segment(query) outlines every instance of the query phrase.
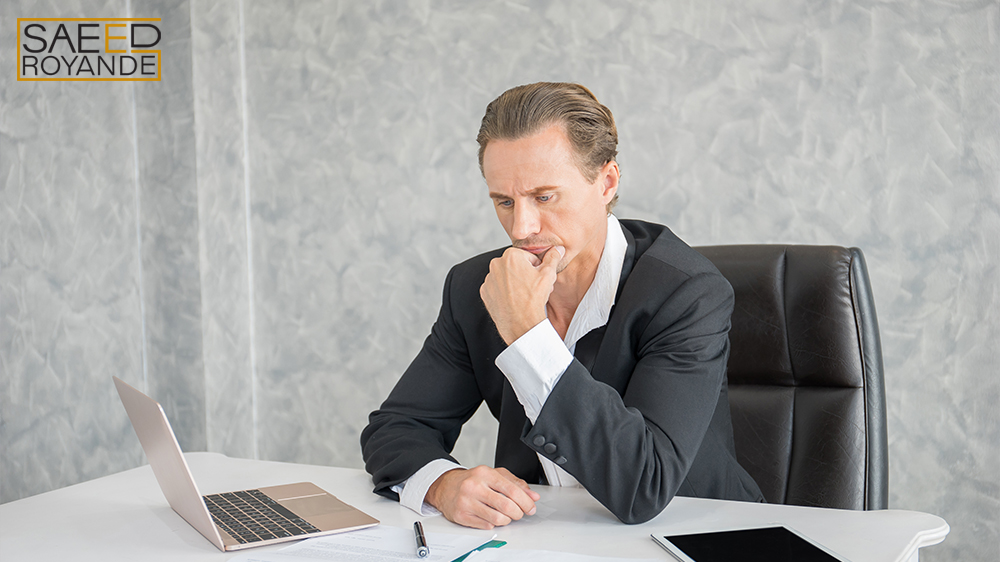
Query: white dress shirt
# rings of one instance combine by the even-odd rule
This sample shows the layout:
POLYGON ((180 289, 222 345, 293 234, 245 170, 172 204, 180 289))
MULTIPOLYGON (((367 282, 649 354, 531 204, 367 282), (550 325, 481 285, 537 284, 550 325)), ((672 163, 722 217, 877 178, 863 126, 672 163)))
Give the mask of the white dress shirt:
MULTIPOLYGON (((619 223, 613 215, 609 215, 605 245, 594 280, 579 305, 567 330, 565 339, 561 339, 548 319, 541 322, 515 341, 496 358, 495 363, 508 379, 530 422, 535 423, 549 395, 573 359, 576 343, 587 333, 606 324, 613 306, 627 249, 627 242, 619 223)), ((403 483, 392 487, 400 496, 400 503, 422 515, 432 515, 440 513, 424 501, 428 488, 445 472, 462 466, 445 459, 437 459, 424 466, 403 483)), ((538 455, 548 483, 554 486, 581 486, 574 477, 545 457, 538 455)))

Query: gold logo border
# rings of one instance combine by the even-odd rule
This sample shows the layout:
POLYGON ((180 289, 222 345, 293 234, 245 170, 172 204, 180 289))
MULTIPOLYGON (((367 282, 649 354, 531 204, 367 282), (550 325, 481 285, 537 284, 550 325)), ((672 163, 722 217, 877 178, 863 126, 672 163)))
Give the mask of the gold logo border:
POLYGON ((140 53, 155 53, 157 57, 157 69, 156 78, 29 78, 21 76, 21 39, 20 32, 22 28, 21 21, 57 21, 61 22, 74 21, 105 22, 160 22, 162 18, 17 18, 17 81, 115 81, 120 82, 133 81, 161 81, 161 71, 162 55, 161 50, 137 50, 131 52, 140 53))

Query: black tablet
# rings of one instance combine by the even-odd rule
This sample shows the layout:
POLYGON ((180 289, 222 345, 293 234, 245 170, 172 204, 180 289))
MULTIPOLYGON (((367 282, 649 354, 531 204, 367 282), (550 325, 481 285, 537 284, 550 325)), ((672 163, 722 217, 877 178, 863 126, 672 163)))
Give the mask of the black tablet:
POLYGON ((785 526, 770 526, 766 527, 680 535, 658 536, 652 534, 652 538, 678 560, 684 562, 850 562, 844 558, 823 547, 785 526))

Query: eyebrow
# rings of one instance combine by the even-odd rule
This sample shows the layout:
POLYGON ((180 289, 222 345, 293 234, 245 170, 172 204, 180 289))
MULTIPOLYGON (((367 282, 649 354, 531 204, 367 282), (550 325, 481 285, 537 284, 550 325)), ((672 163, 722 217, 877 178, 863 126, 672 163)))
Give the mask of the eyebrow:
MULTIPOLYGON (((540 194, 558 189, 558 186, 552 185, 544 185, 546 186, 541 186, 528 190, 526 194, 529 196, 535 196, 540 194)), ((490 191, 489 195, 491 199, 511 199, 508 195, 490 191)))

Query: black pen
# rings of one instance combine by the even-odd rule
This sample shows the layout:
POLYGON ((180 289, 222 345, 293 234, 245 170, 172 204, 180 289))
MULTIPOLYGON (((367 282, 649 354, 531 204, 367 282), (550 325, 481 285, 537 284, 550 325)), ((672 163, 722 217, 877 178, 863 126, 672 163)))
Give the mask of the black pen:
POLYGON ((430 555, 430 551, 427 545, 422 525, 420 521, 416 521, 414 524, 414 528, 416 544, 416 552, 418 557, 424 558, 430 555))

